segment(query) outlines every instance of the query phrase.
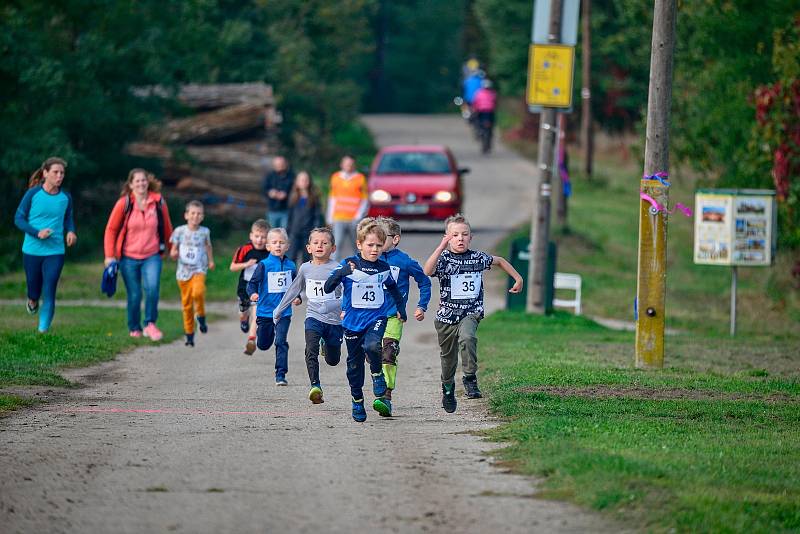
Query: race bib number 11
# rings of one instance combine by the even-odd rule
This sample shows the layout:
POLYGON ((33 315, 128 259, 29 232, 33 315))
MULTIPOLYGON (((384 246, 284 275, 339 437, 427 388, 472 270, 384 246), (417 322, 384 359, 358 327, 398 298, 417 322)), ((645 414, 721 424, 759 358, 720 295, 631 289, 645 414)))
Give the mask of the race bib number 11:
POLYGON ((306 279, 306 295, 309 300, 316 301, 322 301, 335 300, 336 298, 335 293, 324 293, 324 280, 306 279))

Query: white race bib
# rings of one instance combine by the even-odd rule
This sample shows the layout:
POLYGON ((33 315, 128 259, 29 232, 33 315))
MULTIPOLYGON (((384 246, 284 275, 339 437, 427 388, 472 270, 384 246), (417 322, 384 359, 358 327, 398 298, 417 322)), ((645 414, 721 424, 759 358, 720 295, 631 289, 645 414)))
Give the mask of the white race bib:
POLYGON ((291 283, 291 271, 280 271, 278 272, 268 272, 268 293, 285 293, 291 283))
POLYGON ((451 298, 455 300, 476 299, 479 295, 481 289, 482 279, 482 272, 474 272, 455 275, 451 276, 451 298))
POLYGON ((366 309, 376 309, 381 308, 384 302, 384 297, 383 284, 380 282, 375 282, 367 283, 356 282, 352 283, 351 302, 353 308, 366 309))
POLYGON ((181 263, 189 266, 193 266, 197 265, 200 261, 201 256, 201 252, 200 247, 181 243, 179 246, 179 256, 181 263))
POLYGON ((390 266, 390 268, 392 276, 396 282, 398 281, 400 272, 400 267, 396 266, 390 266))
POLYGON ((322 280, 306 279, 306 295, 309 301, 314 301, 319 302, 332 300, 336 300, 335 292, 329 293, 324 293, 324 287, 325 281, 322 280))
POLYGON ((250 281, 258 265, 258 263, 255 264, 250 266, 244 269, 243 278, 246 281, 250 281))

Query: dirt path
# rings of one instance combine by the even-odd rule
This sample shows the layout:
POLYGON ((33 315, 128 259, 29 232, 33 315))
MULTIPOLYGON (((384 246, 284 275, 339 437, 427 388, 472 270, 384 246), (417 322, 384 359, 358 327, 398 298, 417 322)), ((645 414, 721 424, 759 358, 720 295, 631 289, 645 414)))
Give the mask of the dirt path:
MULTIPOLYGON (((483 401, 467 401, 459 394, 459 410, 449 415, 440 408, 439 361, 430 314, 423 323, 409 324, 404 337, 395 397, 395 417, 385 420, 372 411, 364 425, 352 422, 349 412, 349 395, 343 365, 321 368, 326 403, 314 407, 307 401, 307 378, 302 359, 302 311, 298 309, 290 335, 290 387, 276 387, 273 382, 274 352, 247 357, 241 353, 242 338, 235 321, 214 323, 192 351, 181 344, 141 349, 98 367, 72 372, 70 377, 86 385, 38 408, 15 413, 0 422, 0 532, 347 532, 377 529, 390 532, 594 532, 619 530, 591 514, 569 505, 535 499, 535 486, 529 479, 504 473, 486 454, 493 447, 470 433, 496 425, 483 401)), ((475 224, 477 248, 487 248, 514 225, 524 221, 533 167, 500 147, 490 158, 480 157, 459 117, 367 117, 381 144, 414 141, 448 143, 462 164, 473 168, 466 181, 468 215, 475 224)), ((401 247, 422 260, 439 240, 437 233, 408 232, 401 247)), ((490 290, 489 308, 502 306, 501 288, 490 290)))

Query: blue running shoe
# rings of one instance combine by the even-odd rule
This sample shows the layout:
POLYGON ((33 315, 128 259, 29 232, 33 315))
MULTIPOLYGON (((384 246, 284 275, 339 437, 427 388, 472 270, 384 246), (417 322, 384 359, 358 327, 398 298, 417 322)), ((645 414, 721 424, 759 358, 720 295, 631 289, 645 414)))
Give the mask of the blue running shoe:
POLYGON ((380 372, 372 374, 373 388, 373 392, 376 397, 383 397, 386 392, 387 386, 382 369, 380 372))
POLYGON ((376 398, 373 403, 373 409, 378 412, 380 416, 385 417, 391 417, 392 411, 391 401, 384 397, 382 398, 376 398))
POLYGON ((352 416, 355 422, 364 422, 367 418, 367 414, 364 405, 363 399, 358 400, 352 399, 352 416))

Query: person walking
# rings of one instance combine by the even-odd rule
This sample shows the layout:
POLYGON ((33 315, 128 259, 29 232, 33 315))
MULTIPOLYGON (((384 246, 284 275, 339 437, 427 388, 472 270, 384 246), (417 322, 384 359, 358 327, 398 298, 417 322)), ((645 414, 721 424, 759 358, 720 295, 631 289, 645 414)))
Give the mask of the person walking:
POLYGON ((166 202, 160 192, 162 183, 150 173, 138 167, 130 171, 121 193, 110 214, 104 236, 104 262, 106 266, 115 261, 119 261, 119 270, 125 284, 127 293, 127 320, 130 337, 147 337, 158 342, 163 336, 157 325, 162 256, 166 251, 173 229, 166 202), (144 330, 141 321, 141 304, 143 291, 145 303, 144 330))
POLYGON ((263 191, 267 199, 267 219, 271 228, 286 228, 288 223, 288 200, 289 194, 295 179, 295 174, 290 168, 287 159, 282 156, 276 156, 272 162, 272 170, 266 174, 263 184, 263 191))
POLYGON ((333 256, 334 261, 348 248, 355 251, 354 243, 356 239, 356 226, 361 219, 366 216, 369 207, 368 200, 367 179, 363 174, 355 170, 355 158, 348 154, 341 159, 340 170, 332 174, 330 180, 330 189, 326 214, 326 220, 332 227, 337 248, 333 256))
POLYGON ((310 255, 305 244, 312 230, 320 226, 321 220, 320 193, 307 171, 299 171, 290 192, 288 203, 289 207, 288 225, 287 229, 290 242, 289 258, 297 264, 310 260, 310 255))
POLYGON ((22 249, 27 286, 27 299, 26 307, 29 314, 39 313, 38 332, 45 333, 49 330, 54 316, 56 291, 65 258, 65 248, 74 245, 77 240, 74 223, 72 197, 62 189, 67 162, 59 157, 49 157, 30 177, 27 191, 23 197, 15 213, 15 225, 25 233, 22 249), (39 303, 41 297, 41 310, 39 303))

